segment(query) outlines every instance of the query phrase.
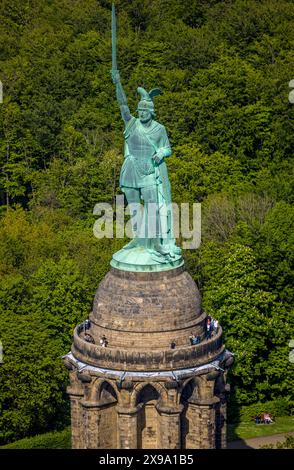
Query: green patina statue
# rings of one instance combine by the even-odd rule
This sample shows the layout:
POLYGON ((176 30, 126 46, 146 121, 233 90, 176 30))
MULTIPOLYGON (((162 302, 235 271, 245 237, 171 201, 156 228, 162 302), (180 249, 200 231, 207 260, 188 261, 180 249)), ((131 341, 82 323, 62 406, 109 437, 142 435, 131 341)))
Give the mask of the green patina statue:
POLYGON ((157 87, 148 92, 140 86, 137 90, 141 97, 137 110, 139 118, 133 117, 129 109, 126 96, 122 86, 116 60, 116 33, 115 10, 112 6, 112 79, 116 87, 116 94, 125 126, 124 134, 125 142, 125 159, 121 169, 120 180, 120 187, 126 197, 130 210, 133 234, 131 242, 113 256, 112 265, 122 269, 145 271, 155 271, 169 269, 176 267, 183 263, 180 248, 176 246, 173 234, 173 222, 171 200, 171 191, 165 158, 170 156, 172 152, 165 127, 155 120, 155 112, 153 98, 163 93, 157 87), (144 201, 144 209, 140 211, 141 201, 144 201))

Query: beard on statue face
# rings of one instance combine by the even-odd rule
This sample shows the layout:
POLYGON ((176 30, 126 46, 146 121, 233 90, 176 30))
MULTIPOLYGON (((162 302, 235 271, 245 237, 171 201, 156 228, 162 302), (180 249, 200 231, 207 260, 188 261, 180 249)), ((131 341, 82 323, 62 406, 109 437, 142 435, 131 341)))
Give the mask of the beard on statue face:
POLYGON ((152 119, 152 115, 150 111, 146 109, 143 110, 139 109, 138 112, 139 117, 140 121, 144 123, 150 121, 152 119))

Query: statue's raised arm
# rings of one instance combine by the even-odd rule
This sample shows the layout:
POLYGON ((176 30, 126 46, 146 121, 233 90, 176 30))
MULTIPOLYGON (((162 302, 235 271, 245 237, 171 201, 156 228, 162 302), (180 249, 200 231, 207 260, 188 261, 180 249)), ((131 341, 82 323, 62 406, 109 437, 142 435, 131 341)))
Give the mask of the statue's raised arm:
POLYGON ((121 83, 119 71, 117 70, 112 70, 111 75, 112 73, 112 78, 113 82, 116 86, 116 92, 117 100, 119 104, 121 112, 122 117, 126 124, 132 117, 132 116, 129 109, 126 96, 123 88, 121 83))

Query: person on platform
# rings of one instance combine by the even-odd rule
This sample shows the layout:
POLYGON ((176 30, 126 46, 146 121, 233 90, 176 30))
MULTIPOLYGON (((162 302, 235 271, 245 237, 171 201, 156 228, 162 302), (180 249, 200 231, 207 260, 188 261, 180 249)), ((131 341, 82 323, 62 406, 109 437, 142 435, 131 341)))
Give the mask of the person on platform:
POLYGON ((175 349, 176 348, 176 344, 175 340, 172 340, 171 345, 170 344, 171 349, 175 349))
POLYGON ((211 318, 207 318, 206 327, 206 338, 207 340, 211 339, 212 329, 212 323, 211 318))
POLYGON ((106 337, 104 334, 100 339, 100 343, 101 347, 107 347, 108 342, 106 337))
POLYGON ((84 338, 86 342, 92 343, 94 344, 95 342, 93 337, 89 333, 85 333, 84 338))

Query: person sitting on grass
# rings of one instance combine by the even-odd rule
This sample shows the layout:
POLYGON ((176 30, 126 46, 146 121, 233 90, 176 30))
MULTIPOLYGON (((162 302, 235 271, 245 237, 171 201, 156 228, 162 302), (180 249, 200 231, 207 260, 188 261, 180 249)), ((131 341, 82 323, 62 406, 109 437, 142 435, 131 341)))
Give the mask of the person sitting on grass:
POLYGON ((264 413, 263 418, 263 420, 265 424, 269 424, 273 423, 273 421, 271 415, 268 413, 264 413))

